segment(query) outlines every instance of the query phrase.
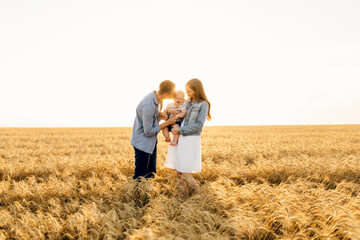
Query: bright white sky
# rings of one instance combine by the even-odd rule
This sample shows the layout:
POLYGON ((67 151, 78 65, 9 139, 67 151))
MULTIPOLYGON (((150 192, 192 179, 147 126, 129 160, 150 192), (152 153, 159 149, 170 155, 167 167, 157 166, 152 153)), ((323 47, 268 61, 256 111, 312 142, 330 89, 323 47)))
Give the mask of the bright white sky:
POLYGON ((168 79, 174 81, 181 90, 188 80, 195 77, 201 79, 211 104, 213 120, 205 125, 266 125, 289 124, 360 124, 360 0, 302 0, 296 1, 242 0, 160 0, 105 0, 11 1, 1 0, 0 8, 0 127, 107 127, 132 126, 137 104, 147 93, 158 88, 160 81, 168 79))

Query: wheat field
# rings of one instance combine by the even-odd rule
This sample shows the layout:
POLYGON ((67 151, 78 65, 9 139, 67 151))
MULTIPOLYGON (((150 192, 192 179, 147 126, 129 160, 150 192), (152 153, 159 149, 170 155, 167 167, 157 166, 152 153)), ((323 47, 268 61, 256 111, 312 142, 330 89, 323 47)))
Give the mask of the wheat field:
POLYGON ((175 171, 163 167, 168 145, 159 133, 157 172, 156 178, 136 184, 132 179, 134 164, 134 152, 130 144, 131 128, 0 128, 0 239, 290 239, 360 239, 360 125, 328 125, 323 126, 261 126, 205 127, 202 136, 202 173, 193 175, 201 187, 202 194, 189 194, 189 198, 183 201, 178 194, 175 171))

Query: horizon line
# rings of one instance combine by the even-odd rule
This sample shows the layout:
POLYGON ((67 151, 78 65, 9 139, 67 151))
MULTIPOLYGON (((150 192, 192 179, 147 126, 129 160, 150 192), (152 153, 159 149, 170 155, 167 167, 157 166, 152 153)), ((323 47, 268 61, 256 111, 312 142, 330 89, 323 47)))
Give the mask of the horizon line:
MULTIPOLYGON (((353 126, 360 125, 360 123, 355 123, 347 124, 349 123, 346 123, 342 124, 271 124, 251 125, 215 125, 205 126, 207 125, 203 126, 207 128, 210 127, 254 127, 275 126, 346 126, 353 126)), ((15 127, 7 126, 3 126, 5 127, 0 127, 0 129, 11 128, 134 128, 131 126, 78 126, 74 127, 68 126, 36 126, 19 126, 15 127)))

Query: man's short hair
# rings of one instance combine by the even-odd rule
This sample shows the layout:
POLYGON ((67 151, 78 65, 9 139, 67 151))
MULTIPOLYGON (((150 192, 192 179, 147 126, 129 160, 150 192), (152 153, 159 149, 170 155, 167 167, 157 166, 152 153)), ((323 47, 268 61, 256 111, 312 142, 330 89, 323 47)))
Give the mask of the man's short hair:
POLYGON ((175 88, 175 83, 173 83, 173 82, 169 80, 164 80, 166 81, 161 82, 159 86, 159 93, 162 94, 171 94, 175 88))

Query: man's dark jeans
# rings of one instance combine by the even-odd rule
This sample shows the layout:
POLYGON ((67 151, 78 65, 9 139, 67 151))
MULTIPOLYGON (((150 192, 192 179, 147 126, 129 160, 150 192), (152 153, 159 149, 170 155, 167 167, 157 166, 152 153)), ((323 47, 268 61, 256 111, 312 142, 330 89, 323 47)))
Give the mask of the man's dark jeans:
POLYGON ((156 144, 153 153, 151 154, 144 152, 134 147, 135 153, 135 169, 133 177, 134 180, 140 178, 138 177, 152 178, 156 175, 154 175, 156 172, 156 167, 157 147, 157 142, 156 144))

